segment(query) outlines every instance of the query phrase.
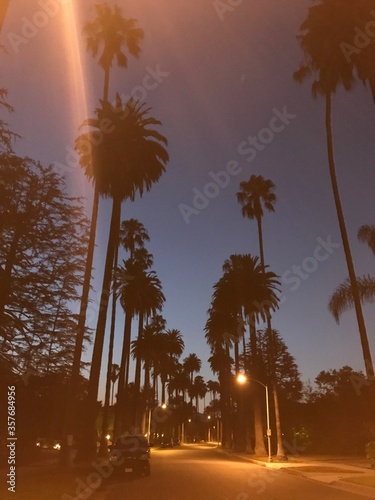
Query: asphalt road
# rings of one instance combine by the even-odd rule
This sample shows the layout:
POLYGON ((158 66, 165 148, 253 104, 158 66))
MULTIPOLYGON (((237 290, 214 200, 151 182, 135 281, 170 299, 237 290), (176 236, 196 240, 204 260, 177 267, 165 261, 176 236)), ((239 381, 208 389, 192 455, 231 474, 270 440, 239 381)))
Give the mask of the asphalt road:
POLYGON ((360 499, 364 497, 335 489, 328 485, 293 475, 285 471, 271 470, 264 467, 217 453, 214 449, 203 445, 177 447, 172 449, 161 449, 153 448, 151 454, 151 477, 111 479, 90 498, 94 500, 250 500, 254 499, 265 500, 341 500, 360 499))

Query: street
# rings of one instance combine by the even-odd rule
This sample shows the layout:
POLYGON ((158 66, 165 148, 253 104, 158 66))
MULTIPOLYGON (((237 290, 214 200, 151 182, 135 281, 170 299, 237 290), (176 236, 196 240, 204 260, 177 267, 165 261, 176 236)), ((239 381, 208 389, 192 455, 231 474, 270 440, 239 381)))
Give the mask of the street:
POLYGON ((260 500, 317 500, 338 500, 359 499, 364 497, 335 489, 330 486, 297 476, 282 470, 273 470, 217 452, 215 449, 204 444, 200 445, 196 444, 166 449, 152 448, 151 457, 151 477, 115 479, 110 478, 102 488, 93 495, 93 500, 248 500, 256 498, 260 500))

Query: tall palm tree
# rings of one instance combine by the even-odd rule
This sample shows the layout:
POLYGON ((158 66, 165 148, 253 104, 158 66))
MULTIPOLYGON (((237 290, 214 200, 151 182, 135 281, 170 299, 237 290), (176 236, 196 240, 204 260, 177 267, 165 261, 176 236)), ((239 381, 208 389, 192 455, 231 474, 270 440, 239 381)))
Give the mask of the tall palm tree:
POLYGON ((134 253, 136 249, 144 249, 145 242, 149 242, 150 240, 148 233, 143 224, 136 219, 130 219, 122 222, 120 232, 120 242, 123 247, 130 253, 130 259, 133 260, 134 258, 134 253))
MULTIPOLYGON (((167 142, 166 138, 152 127, 160 125, 160 121, 149 115, 150 109, 132 100, 123 103, 117 94, 116 101, 116 107, 104 102, 96 112, 97 118, 86 120, 85 125, 91 129, 79 137, 76 142, 77 149, 80 153, 80 163, 85 166, 89 165, 96 184, 100 187, 100 191, 105 196, 112 198, 112 212, 97 325, 91 366, 88 396, 88 407, 90 414, 87 429, 93 431, 95 427, 94 416, 98 389, 108 305, 108 298, 112 276, 114 256, 118 246, 120 226, 121 208, 122 201, 126 199, 134 200, 137 192, 142 197, 144 190, 149 191, 154 183, 158 181, 165 170, 165 166, 169 159, 166 149, 167 142), (112 132, 104 135, 100 144, 91 142, 92 146, 88 153, 86 146, 91 137, 100 127, 103 119, 113 124, 112 132)), ((87 441, 88 449, 93 453, 93 437, 91 437, 91 447, 87 441)))
MULTIPOLYGON (((109 97, 109 88, 110 70, 116 57, 119 66, 126 68, 128 61, 126 53, 122 50, 125 46, 131 55, 138 57, 140 52, 140 43, 144 36, 143 31, 138 27, 135 19, 124 18, 119 7, 111 7, 106 4, 94 6, 96 18, 84 26, 83 32, 87 37, 87 50, 96 58, 99 54, 101 46, 102 50, 99 59, 99 64, 104 70, 103 102, 107 104, 109 97)), ((100 190, 92 171, 90 162, 81 163, 87 177, 94 183, 94 193, 89 240, 87 252, 85 272, 78 318, 76 339, 69 392, 66 418, 67 432, 71 433, 73 415, 71 409, 75 406, 71 402, 77 390, 80 374, 80 363, 82 352, 91 277, 95 244, 99 202, 100 190)))
POLYGON ((301 33, 298 37, 300 45, 305 56, 305 61, 294 74, 294 79, 301 84, 310 76, 314 77, 312 88, 313 97, 322 96, 325 100, 325 121, 329 172, 337 215, 352 291, 364 361, 367 377, 372 380, 374 376, 374 369, 363 314, 358 287, 340 195, 337 178, 334 154, 332 131, 332 96, 341 85, 347 91, 351 89, 355 80, 355 64, 346 59, 342 50, 342 42, 348 39, 348 33, 350 33, 352 43, 355 24, 358 18, 356 14, 362 13, 358 8, 359 3, 339 0, 320 0, 319 3, 310 8, 307 17, 301 26, 301 33))
MULTIPOLYGON (((250 341, 252 357, 252 372, 257 379, 259 369, 257 355, 255 321, 265 320, 270 311, 277 309, 278 299, 277 294, 279 282, 276 275, 263 267, 258 258, 250 255, 232 255, 225 262, 223 266, 224 273, 219 282, 214 285, 213 306, 220 307, 224 304, 234 311, 242 310, 245 318, 250 327, 250 341)), ((262 455, 266 453, 263 437, 263 429, 259 397, 255 397, 254 402, 255 434, 255 454, 262 455)))
POLYGON ((193 383, 193 379, 194 373, 196 373, 200 371, 201 367, 201 361, 195 353, 192 353, 187 356, 183 361, 183 367, 187 374, 189 374, 191 383, 193 383))
MULTIPOLYGON (((120 370, 118 389, 118 404, 116 408, 116 433, 122 432, 121 425, 123 420, 122 415, 124 408, 124 396, 126 392, 129 379, 129 366, 131 347, 131 322, 135 314, 138 314, 139 319, 138 332, 138 343, 140 343, 143 335, 143 320, 145 316, 150 316, 162 308, 165 298, 162 292, 161 282, 154 271, 147 272, 142 269, 136 269, 136 263, 133 262, 130 270, 133 279, 127 280, 122 284, 121 291, 121 303, 124 309, 126 317, 125 324, 120 370)), ((135 405, 133 416, 133 420, 137 420, 137 407, 140 390, 141 368, 141 358, 137 356, 136 360, 135 381, 134 385, 135 405)), ((127 276, 129 272, 127 266, 126 271, 127 276)))
POLYGON ((180 331, 176 329, 169 329, 159 335, 158 340, 159 342, 155 360, 154 361, 154 367, 160 377, 162 390, 161 400, 162 404, 166 402, 165 391, 166 385, 170 377, 171 376, 176 373, 179 365, 178 360, 184 349, 184 342, 180 331))
POLYGON ((103 102, 108 100, 110 72, 115 58, 118 66, 122 68, 128 68, 128 57, 123 49, 124 47, 133 56, 138 58, 140 53, 140 43, 144 37, 144 33, 142 29, 138 27, 136 19, 130 18, 124 18, 120 7, 116 5, 112 7, 106 3, 94 5, 95 19, 85 24, 83 31, 87 41, 87 50, 94 58, 98 57, 98 62, 104 71, 103 102))
POLYGON ((260 175, 252 175, 248 181, 242 181, 240 184, 241 191, 237 192, 237 201, 241 204, 243 217, 247 217, 251 220, 255 219, 257 221, 258 231, 258 238, 260 250, 260 258, 263 269, 265 264, 264 256, 262 226, 262 220, 264 213, 263 207, 270 212, 274 212, 275 210, 274 205, 276 201, 276 196, 274 192, 275 184, 269 179, 265 179, 260 175))
POLYGON ((197 412, 199 412, 199 400, 200 398, 204 398, 207 392, 207 386, 205 382, 204 381, 203 377, 199 376, 196 376, 193 381, 193 382, 190 387, 189 392, 190 397, 195 399, 197 412))
MULTIPOLYGON (((240 183, 241 190, 237 194, 237 199, 242 206, 242 215, 252 220, 256 219, 258 228, 258 236, 261 264, 264 271, 265 267, 264 250, 263 241, 262 220, 264 213, 263 206, 267 211, 271 212, 275 211, 274 205, 277 199, 274 192, 275 188, 273 181, 269 179, 265 179, 260 175, 251 175, 249 181, 244 181, 240 183)), ((285 459, 286 457, 283 445, 277 387, 275 377, 272 382, 275 412, 275 417, 277 441, 277 456, 285 459)), ((273 333, 270 314, 267 317, 267 330, 271 339, 273 333)), ((271 347, 273 342, 269 342, 271 347)))
POLYGON ((211 393, 211 402, 212 400, 212 399, 216 399, 216 395, 220 390, 220 385, 218 381, 209 380, 207 383, 207 388, 210 393, 211 393))

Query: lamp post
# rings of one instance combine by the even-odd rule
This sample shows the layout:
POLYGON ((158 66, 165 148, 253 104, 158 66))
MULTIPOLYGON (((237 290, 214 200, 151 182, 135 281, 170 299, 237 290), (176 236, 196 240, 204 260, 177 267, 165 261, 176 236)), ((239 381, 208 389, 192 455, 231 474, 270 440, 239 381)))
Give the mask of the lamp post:
MULTIPOLYGON (((268 451, 268 461, 272 463, 271 446, 271 436, 269 408, 269 400, 268 385, 263 383, 258 380, 251 378, 248 382, 253 381, 259 384, 265 388, 266 402, 266 414, 267 428, 266 435, 267 433, 268 451)), ((237 377, 237 382, 241 384, 243 384, 248 381, 248 378, 243 374, 239 374, 237 377)))

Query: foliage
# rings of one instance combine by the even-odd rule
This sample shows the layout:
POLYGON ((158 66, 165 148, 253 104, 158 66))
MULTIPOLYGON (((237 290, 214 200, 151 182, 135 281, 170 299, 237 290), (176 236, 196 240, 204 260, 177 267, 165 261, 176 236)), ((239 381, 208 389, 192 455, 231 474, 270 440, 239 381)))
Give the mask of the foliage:
POLYGON ((1 194, 0 201, 0 269, 2 285, 0 292, 0 334, 2 338, 2 350, 12 356, 17 356, 19 369, 35 368, 42 372, 58 370, 71 364, 74 345, 75 315, 71 309, 78 298, 77 291, 82 281, 88 224, 84 214, 82 199, 70 197, 65 194, 64 179, 50 166, 45 167, 39 163, 12 154, 3 156, 0 165, 1 194))
POLYGON ((302 393, 302 384, 297 365, 294 358, 290 353, 286 344, 277 330, 272 329, 272 337, 270 338, 267 330, 257 330, 257 347, 261 363, 261 373, 263 374, 265 381, 271 382, 275 375, 280 398, 292 401, 300 401, 302 393))
POLYGON ((315 390, 311 392, 309 396, 299 409, 300 421, 308 429, 311 442, 309 451, 323 453, 337 453, 362 454, 366 443, 375 438, 375 429, 373 421, 373 416, 375 409, 374 384, 365 379, 362 372, 355 371, 349 366, 344 366, 339 369, 332 369, 320 372, 315 379, 315 390))

